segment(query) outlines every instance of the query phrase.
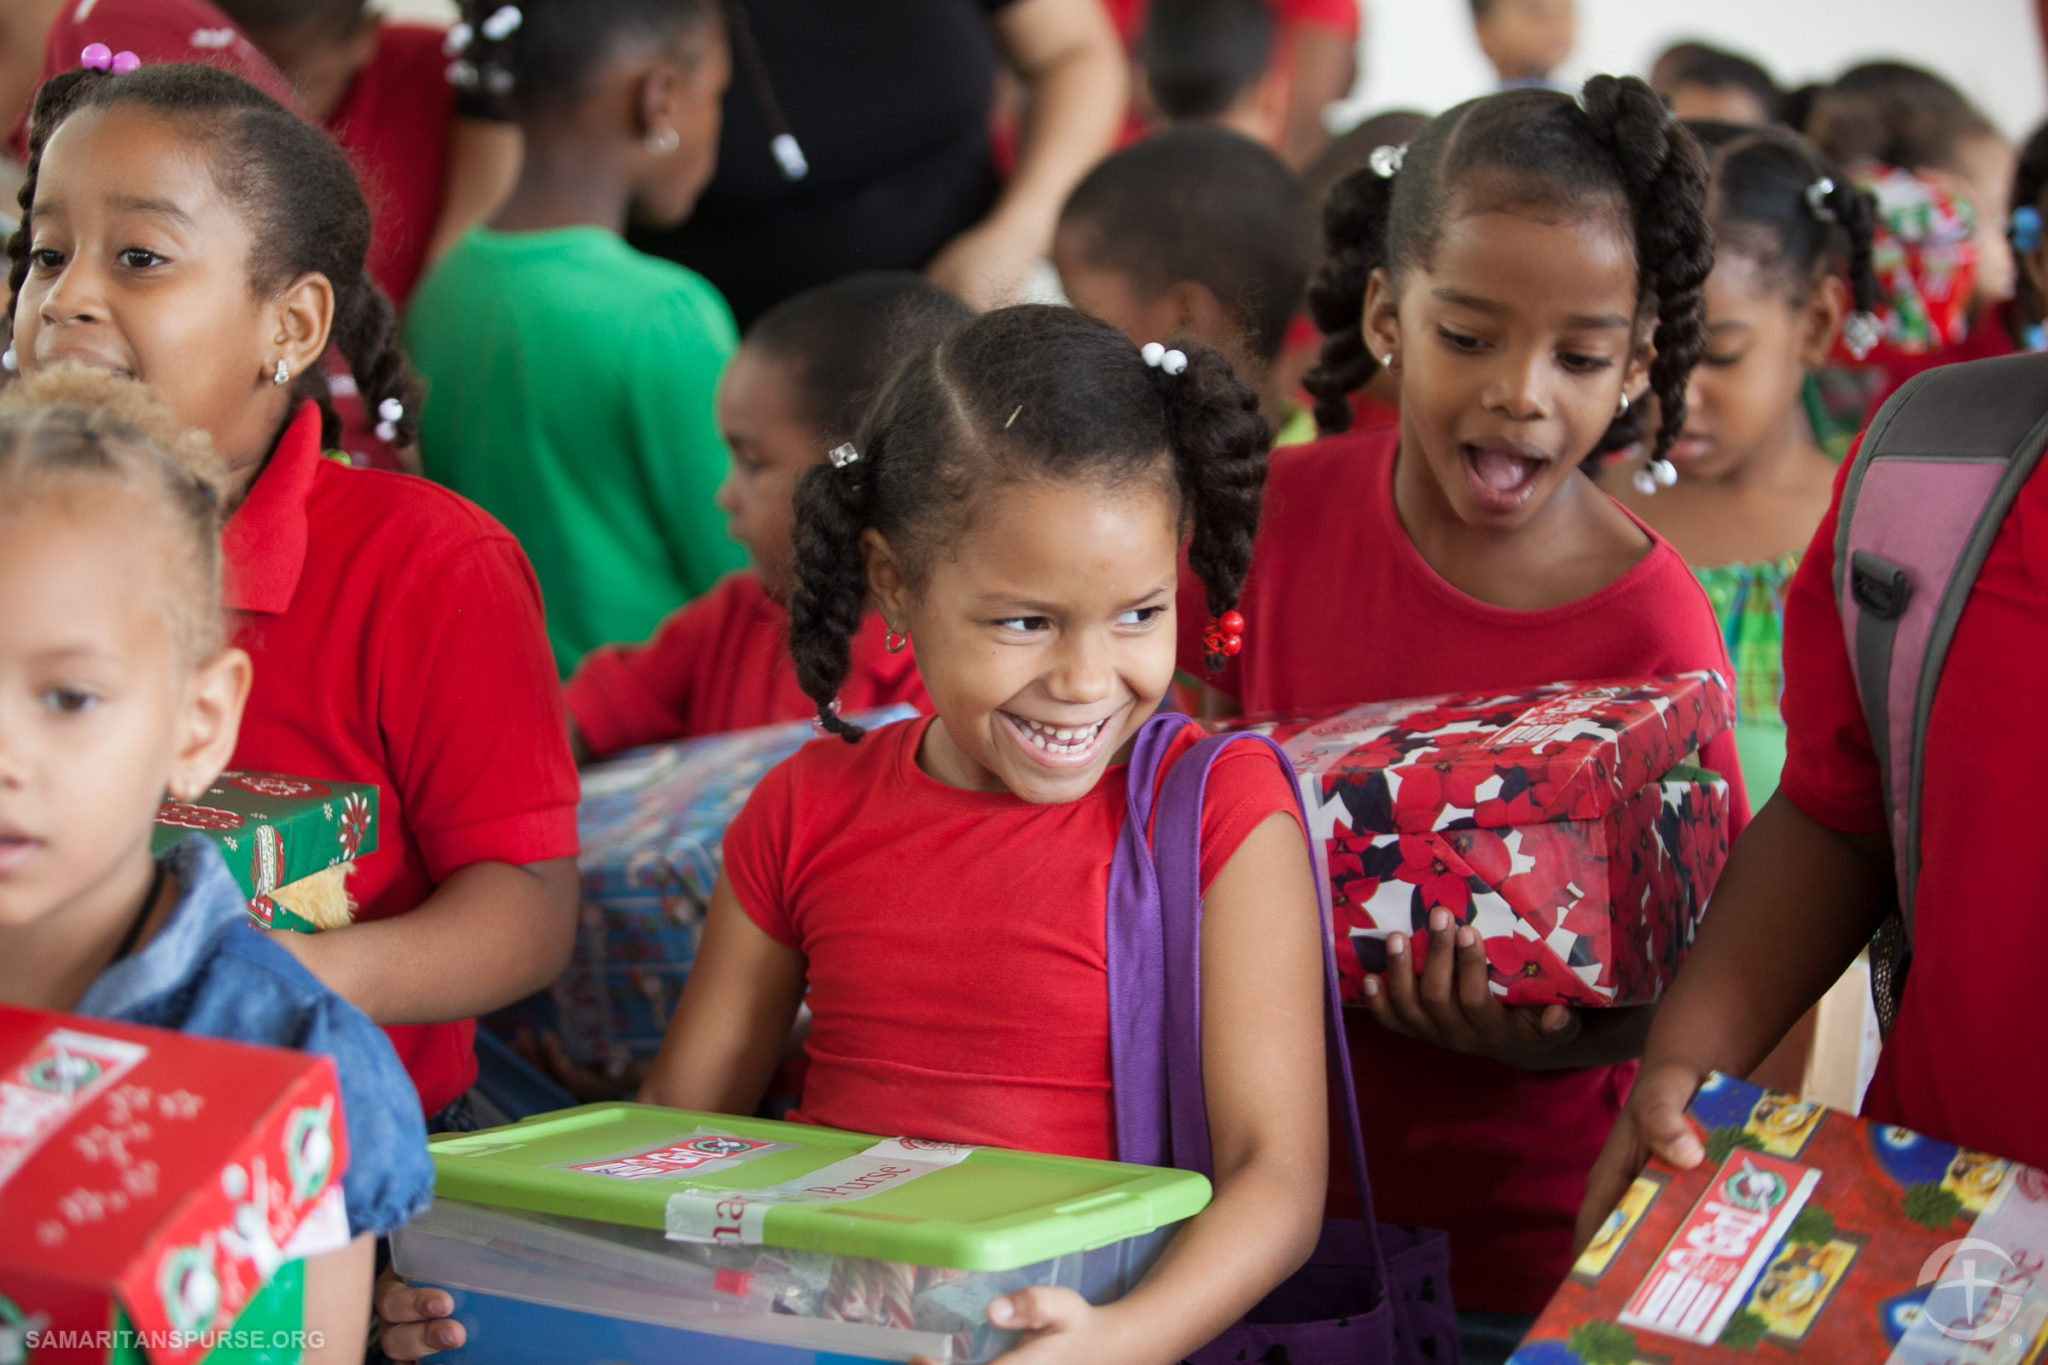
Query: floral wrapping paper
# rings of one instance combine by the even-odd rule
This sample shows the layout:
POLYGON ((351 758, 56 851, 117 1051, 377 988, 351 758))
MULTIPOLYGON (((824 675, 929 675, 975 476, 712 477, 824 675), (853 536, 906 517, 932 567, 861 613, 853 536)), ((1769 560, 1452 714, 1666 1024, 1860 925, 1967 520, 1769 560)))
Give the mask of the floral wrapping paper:
POLYGON ((1732 695, 1717 673, 1699 672, 1671 678, 1561 684, 1509 694, 1474 694, 1357 706, 1319 719, 1235 723, 1270 734, 1295 761, 1336 920, 1340 977, 1348 1000, 1359 1000, 1364 975, 1384 971, 1387 934, 1423 930, 1438 906, 1480 931, 1486 943, 1494 992, 1508 1004, 1630 1005, 1655 1000, 1684 958, 1728 851, 1728 783, 1686 761, 1732 723, 1732 695))
POLYGON ((249 902, 251 917, 260 927, 314 931, 315 927, 271 900, 272 892, 377 850, 377 789, 374 785, 330 782, 276 775, 228 771, 193 802, 163 801, 158 810, 151 852, 162 855, 193 831, 203 833, 220 847, 230 871, 249 902))
MULTIPOLYGON (((763 774, 819 734, 809 721, 710 736, 638 750, 586 770, 579 818, 582 907, 571 965, 549 990, 515 1006, 504 1022, 553 1034, 571 1061, 614 1068, 656 1052, 695 955, 706 906, 720 872, 722 836, 763 774)), ((862 725, 877 726, 914 715, 915 709, 899 705, 854 718, 862 725)))
POLYGON ((2028 1167, 1715 1075, 1703 1086, 1690 1111, 1707 1147, 1707 1161, 1685 1173, 1653 1160, 1607 1219, 1513 1357, 1510 1365, 1726 1365, 1800 1360, 1887 1365, 2034 1365, 2048 1358, 2048 1176, 2028 1167))

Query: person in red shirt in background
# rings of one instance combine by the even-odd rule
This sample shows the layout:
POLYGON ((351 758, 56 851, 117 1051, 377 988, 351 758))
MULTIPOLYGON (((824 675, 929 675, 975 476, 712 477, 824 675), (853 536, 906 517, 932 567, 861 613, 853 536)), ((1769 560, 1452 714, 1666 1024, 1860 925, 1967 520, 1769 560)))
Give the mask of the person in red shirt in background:
POLYGON ((420 276, 467 228, 490 217, 512 188, 521 161, 517 128, 449 80, 448 31, 437 27, 388 22, 361 0, 222 0, 221 7, 288 79, 306 116, 326 128, 350 155, 374 212, 371 275, 402 310, 420 276))
POLYGON ((475 1078, 474 1019, 552 982, 566 961, 575 929, 578 790, 536 584, 517 542, 473 505, 427 482, 322 458, 339 427, 325 403, 330 342, 400 443, 411 440, 418 389, 394 347, 394 310, 365 274, 371 218, 346 157, 324 135, 246 82, 208 66, 173 63, 122 74, 72 71, 45 85, 31 139, 28 218, 10 243, 12 345, 24 374, 69 360, 123 372, 160 389, 183 424, 206 431, 230 468, 225 587, 237 644, 255 660, 255 680, 233 761, 237 768, 378 785, 379 840, 352 877, 356 923, 319 934, 278 937, 317 976, 387 1029, 432 1122, 463 1125, 462 1098, 475 1078))
MULTIPOLYGON (((1266 0, 1276 25, 1269 62, 1283 95, 1279 102, 1285 112, 1276 148, 1293 167, 1306 166, 1330 140, 1322 111, 1349 92, 1357 77, 1357 46, 1362 26, 1360 0, 1266 0)), ((1106 8, 1128 50, 1137 51, 1146 26, 1152 0, 1103 0, 1106 8)))
POLYGON ((288 107, 297 107, 290 84, 223 11, 205 0, 13 0, 0 6, 0 118, 9 119, 8 150, 16 162, 26 161, 32 96, 49 77, 78 67, 82 50, 96 42, 116 52, 130 51, 145 65, 188 61, 215 66, 245 79, 288 107))
MULTIPOLYGON (((1307 379, 1325 430, 1347 427, 1352 392, 1384 368, 1399 380, 1400 423, 1275 453, 1264 519, 1242 600, 1243 646, 1214 685, 1247 713, 1287 713, 1459 691, 1515 689, 1548 682, 1731 669, 1710 605, 1680 555, 1598 490, 1580 465, 1638 417, 1638 400, 1654 391, 1663 421, 1650 440, 1660 458, 1683 429, 1686 383, 1704 342, 1702 286, 1711 266, 1703 153, 1641 81, 1596 77, 1581 97, 1530 88, 1467 103, 1436 119, 1399 157, 1380 156, 1331 192, 1328 259, 1310 294, 1328 337, 1322 366, 1307 379)), ((1448 1230, 1464 1360, 1501 1362, 1569 1269, 1573 1223, 1591 1166, 1626 1094, 1650 1011, 1501 1007, 1490 993, 1484 945, 1440 908, 1432 912, 1424 973, 1401 935, 1388 940, 1394 970, 1367 980, 1367 1007, 1348 1012, 1354 1073, 1380 1218, 1448 1230)), ((1703 760, 1732 784, 1731 831, 1748 818, 1731 734, 1708 745, 1703 760)), ((1201 672, 1205 649, 1184 616, 1192 594, 1183 586, 1182 666, 1201 672)))
MULTIPOLYGON (((717 495, 733 538, 747 547, 753 568, 729 575, 706 594, 677 610, 645 644, 605 646, 585 656, 565 687, 572 747, 581 762, 639 745, 807 718, 816 708, 799 686, 788 648, 788 595, 795 578, 794 495, 799 477, 853 437, 867 409, 903 357, 930 347, 972 315, 966 305, 913 272, 865 272, 796 296, 767 311, 748 331, 718 387, 717 409, 732 469, 717 495)), ((853 642, 851 669, 839 697, 848 713, 904 702, 929 708, 913 655, 886 649, 881 621, 869 619, 853 642)))

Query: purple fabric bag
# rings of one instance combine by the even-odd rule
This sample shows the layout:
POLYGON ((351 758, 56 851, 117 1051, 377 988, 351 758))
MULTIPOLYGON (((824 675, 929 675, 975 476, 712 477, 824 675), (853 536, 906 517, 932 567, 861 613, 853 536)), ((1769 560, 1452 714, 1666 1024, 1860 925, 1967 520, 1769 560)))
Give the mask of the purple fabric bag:
MULTIPOLYGON (((1231 744, 1257 744, 1271 753, 1293 787, 1294 770, 1282 751, 1263 735, 1242 734, 1207 737, 1178 759, 1161 787, 1160 764, 1188 718, 1168 713, 1150 719, 1135 741, 1128 778, 1128 811, 1111 870, 1106 931, 1111 1021, 1112 1073, 1119 1160, 1213 1173, 1200 1054, 1200 847, 1203 797, 1211 764, 1231 744)), ((1361 1205, 1360 1219, 1328 1219, 1310 1261, 1223 1335, 1191 1356, 1192 1365, 1419 1365, 1456 1362, 1459 1338, 1450 1293, 1448 1243, 1442 1232, 1379 1226, 1374 1221, 1358 1114, 1341 1016, 1327 891, 1317 882, 1323 928, 1326 1030, 1333 1102, 1338 1104, 1361 1205)))

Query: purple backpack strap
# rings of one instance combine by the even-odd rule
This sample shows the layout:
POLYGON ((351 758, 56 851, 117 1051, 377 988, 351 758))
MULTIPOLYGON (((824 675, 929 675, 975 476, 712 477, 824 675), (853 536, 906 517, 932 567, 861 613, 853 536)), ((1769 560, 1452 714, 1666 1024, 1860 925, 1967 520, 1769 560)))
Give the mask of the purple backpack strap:
MULTIPOLYGON (((1229 747, 1249 744, 1271 753, 1300 809, 1294 767, 1283 751, 1264 735, 1245 733, 1210 736, 1194 744, 1159 783, 1158 768, 1189 719, 1164 713, 1147 722, 1134 746, 1128 777, 1129 810, 1111 873, 1108 921, 1113 1080, 1119 1159, 1213 1173, 1200 1050, 1201 811, 1209 770, 1229 747)), ((1342 1019, 1328 888, 1316 877, 1324 966, 1326 1054, 1368 1236, 1375 1225, 1357 1105, 1342 1019)), ((1375 1301, 1387 1276, 1374 1236, 1373 1281, 1366 1302, 1375 1301)))
POLYGON ((1900 915, 1880 931, 1873 953, 1873 987, 1880 1019, 1887 1031, 1893 1021, 1910 957, 1915 893, 1920 864, 1921 790, 1928 722, 1947 650, 1975 580, 2018 493, 2048 445, 2048 355, 2022 355, 1930 370, 1903 385, 1872 420, 1843 488, 1838 516, 1835 594, 1862 709, 1882 772, 1900 915))

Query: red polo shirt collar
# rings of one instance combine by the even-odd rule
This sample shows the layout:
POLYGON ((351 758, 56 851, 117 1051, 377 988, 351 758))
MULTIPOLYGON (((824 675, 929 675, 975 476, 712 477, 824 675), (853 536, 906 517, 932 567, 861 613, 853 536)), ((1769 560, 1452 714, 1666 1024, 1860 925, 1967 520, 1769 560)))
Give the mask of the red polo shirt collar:
POLYGON ((322 461, 321 418, 318 406, 308 401, 299 408, 241 506, 233 513, 224 530, 223 553, 225 568, 224 603, 231 610, 278 615, 288 610, 304 570, 309 536, 309 499, 322 461))

